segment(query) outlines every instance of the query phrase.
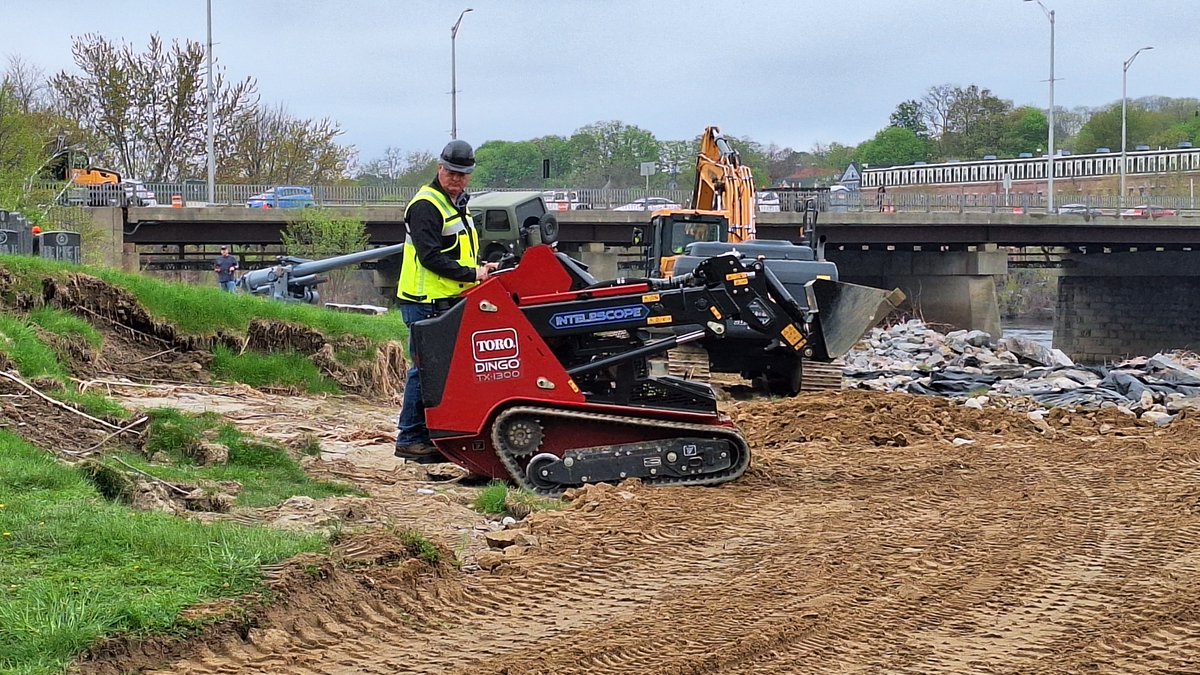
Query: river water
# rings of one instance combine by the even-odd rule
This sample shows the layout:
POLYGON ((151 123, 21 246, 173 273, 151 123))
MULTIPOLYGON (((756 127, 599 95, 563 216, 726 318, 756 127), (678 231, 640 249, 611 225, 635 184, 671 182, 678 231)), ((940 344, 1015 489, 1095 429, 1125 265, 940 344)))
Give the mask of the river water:
POLYGON ((1001 327, 1004 336, 1016 336, 1028 338, 1047 347, 1052 347, 1053 320, 1031 321, 1014 320, 1001 322, 1001 327))

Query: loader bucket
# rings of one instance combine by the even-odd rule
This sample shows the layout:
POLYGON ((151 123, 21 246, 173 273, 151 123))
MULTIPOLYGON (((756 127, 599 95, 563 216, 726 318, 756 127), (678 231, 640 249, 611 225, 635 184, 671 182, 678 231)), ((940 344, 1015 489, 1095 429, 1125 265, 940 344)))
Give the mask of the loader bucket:
POLYGON ((814 350, 813 360, 830 361, 846 354, 872 327, 903 302, 906 296, 900 289, 886 290, 872 287, 820 279, 808 283, 810 308, 816 309, 810 328, 809 340, 814 350))

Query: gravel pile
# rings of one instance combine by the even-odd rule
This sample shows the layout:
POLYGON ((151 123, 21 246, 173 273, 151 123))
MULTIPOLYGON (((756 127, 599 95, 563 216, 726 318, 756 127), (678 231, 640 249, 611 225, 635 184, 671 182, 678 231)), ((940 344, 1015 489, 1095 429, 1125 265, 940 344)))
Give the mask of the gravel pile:
POLYGON ((1050 408, 1088 409, 1111 408, 1162 426, 1189 409, 1200 410, 1200 356, 1190 352, 1161 353, 1101 367, 1077 365, 1061 351, 1022 337, 994 338, 986 332, 961 330, 942 334, 917 319, 885 329, 875 328, 845 359, 844 374, 852 387, 884 391, 896 391, 961 399, 966 406, 981 407, 989 402, 1006 407, 1028 409, 1034 417, 1050 408))

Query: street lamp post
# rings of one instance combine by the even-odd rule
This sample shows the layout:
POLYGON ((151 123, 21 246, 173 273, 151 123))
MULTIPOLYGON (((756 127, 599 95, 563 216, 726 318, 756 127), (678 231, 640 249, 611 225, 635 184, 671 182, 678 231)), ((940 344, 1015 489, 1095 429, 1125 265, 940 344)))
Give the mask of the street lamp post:
POLYGON ((212 36, 211 0, 207 0, 207 66, 206 70, 207 84, 207 126, 206 141, 207 163, 207 200, 209 204, 215 203, 215 181, 216 165, 214 135, 214 102, 212 53, 213 49, 212 36))
POLYGON ((1054 213, 1054 135, 1055 131, 1054 112, 1054 86, 1055 80, 1054 67, 1055 21, 1055 12, 1046 8, 1040 0, 1024 0, 1028 2, 1033 1, 1037 3, 1047 17, 1050 23, 1050 65, 1049 88, 1049 108, 1048 117, 1049 131, 1047 161, 1047 213, 1054 213))
POLYGON ((1127 132, 1127 74, 1128 70, 1138 55, 1143 51, 1154 49, 1150 45, 1139 49, 1123 63, 1122 90, 1122 118, 1121 141, 1120 178, 1120 184, 1119 207, 1124 207, 1126 188, 1126 154, 1127 132))
POLYGON ((452 120, 451 139, 457 139, 457 120, 456 97, 457 93, 456 80, 455 41, 458 30, 465 13, 473 11, 470 7, 462 11, 451 29, 452 57, 452 87, 451 91, 452 101, 452 120))

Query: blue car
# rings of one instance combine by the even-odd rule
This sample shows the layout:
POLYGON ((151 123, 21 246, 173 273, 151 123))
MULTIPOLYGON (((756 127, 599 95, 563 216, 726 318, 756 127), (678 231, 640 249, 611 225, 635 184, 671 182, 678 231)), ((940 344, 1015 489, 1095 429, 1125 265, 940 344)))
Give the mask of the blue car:
POLYGON ((298 208, 311 207, 316 205, 312 190, 306 187, 282 186, 269 189, 262 193, 251 196, 245 205, 249 208, 298 208))

